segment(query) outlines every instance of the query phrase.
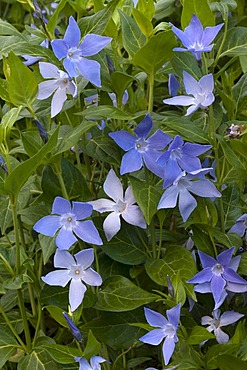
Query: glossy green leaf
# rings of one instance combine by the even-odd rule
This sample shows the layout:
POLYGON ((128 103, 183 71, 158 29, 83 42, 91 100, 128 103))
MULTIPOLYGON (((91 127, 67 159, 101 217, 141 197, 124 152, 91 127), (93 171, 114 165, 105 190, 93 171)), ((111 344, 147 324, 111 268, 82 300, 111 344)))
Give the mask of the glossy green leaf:
POLYGON ((47 28, 50 33, 51 36, 52 34, 54 39, 54 32, 56 25, 57 20, 60 13, 63 9, 67 3, 69 1, 67 0, 61 0, 57 5, 57 6, 54 11, 49 18, 49 20, 47 24, 47 28))
POLYGON ((77 357, 81 357, 82 353, 78 348, 72 348, 68 346, 57 344, 51 344, 47 345, 43 345, 42 348, 44 348, 51 358, 58 363, 63 364, 67 364, 74 363, 74 357, 77 356, 77 357))
POLYGON ((214 334, 210 333, 206 328, 199 326, 194 326, 188 338, 188 343, 192 345, 200 344, 202 342, 210 339, 214 339, 215 338, 214 334))
POLYGON ((55 370, 59 370, 59 366, 54 362, 45 349, 38 349, 28 354, 21 359, 18 365, 18 370, 48 370, 52 369, 55 370))
POLYGON ((218 365, 220 370, 231 370, 235 369, 240 370, 246 370, 247 368, 247 362, 245 361, 243 361, 235 356, 233 356, 229 354, 226 354, 219 356, 217 362, 218 365))
POLYGON ((86 347, 85 346, 84 354, 87 359, 90 359, 92 356, 100 353, 101 345, 101 344, 95 337, 91 330, 89 330, 86 347))
POLYGON ((148 292, 137 286, 128 279, 122 276, 114 276, 107 279, 103 284, 102 288, 97 295, 98 299, 94 307, 99 310, 111 312, 123 312, 133 310, 145 304, 151 303, 157 299, 157 296, 153 294, 148 292))
POLYGON ((234 108, 235 106, 235 114, 236 118, 243 110, 246 110, 247 98, 247 74, 244 74, 238 81, 234 86, 232 89, 232 93, 235 103, 234 108))
POLYGON ((240 347, 238 345, 230 344, 225 343, 227 344, 217 344, 209 348, 209 350, 207 352, 206 357, 207 369, 212 370, 214 370, 218 368, 218 359, 220 355, 226 354, 237 355, 237 352, 239 348, 240 347))
POLYGON ((193 241, 194 241, 197 248, 203 252, 212 256, 214 256, 214 252, 213 237, 213 231, 212 227, 209 226, 204 224, 198 224, 200 223, 196 224, 191 225, 191 226, 193 233, 193 241))
POLYGON ((0 79, 0 98, 5 101, 7 102, 11 102, 10 101, 8 89, 8 82, 5 80, 1 78, 0 79))
MULTIPOLYGON (((149 21, 152 21, 155 11, 155 5, 153 1, 154 0, 139 0, 138 3, 137 7, 138 11, 144 15, 149 21)), ((133 8, 132 12, 134 10, 133 8)))
POLYGON ((22 106, 21 106, 17 108, 14 108, 16 107, 10 109, 2 118, 0 129, 0 138, 1 142, 3 138, 5 141, 7 137, 10 133, 11 129, 17 120, 18 117, 22 108, 22 106))
MULTIPOLYGON (((220 56, 219 57, 221 58, 225 56, 232 57, 237 57, 241 55, 246 55, 247 53, 247 31, 246 27, 234 27, 228 31, 226 39, 221 50, 220 56)), ((219 43, 222 42, 220 38, 219 43)))
POLYGON ((103 105, 101 106, 91 106, 82 112, 79 113, 79 115, 83 115, 88 120, 98 120, 110 118, 114 119, 123 120, 129 120, 133 118, 133 116, 123 111, 112 106, 103 105))
POLYGON ((11 290, 21 289, 24 284, 33 281, 27 274, 21 274, 23 275, 18 275, 8 279, 5 279, 4 284, 3 283, 4 288, 11 290))
POLYGON ((174 54, 171 60, 171 64, 176 74, 182 78, 183 78, 183 71, 187 72, 196 79, 198 80, 202 77, 202 73, 194 56, 190 53, 174 53, 174 54))
POLYGON ((83 149, 81 150, 93 158, 97 160, 105 162, 111 164, 116 164, 120 163, 120 151, 116 146, 116 145, 113 140, 108 137, 102 136, 95 136, 90 139, 86 144, 87 145, 80 144, 80 148, 83 149))
POLYGON ((246 162, 245 165, 242 161, 235 153, 231 148, 229 144, 222 136, 218 135, 216 135, 223 152, 226 159, 232 167, 241 171, 246 171, 246 162))
POLYGON ((215 21, 214 16, 210 8, 207 0, 184 0, 183 3, 183 7, 181 19, 182 28, 184 29, 189 24, 193 14, 196 14, 204 27, 209 26, 213 26, 215 25, 215 21))

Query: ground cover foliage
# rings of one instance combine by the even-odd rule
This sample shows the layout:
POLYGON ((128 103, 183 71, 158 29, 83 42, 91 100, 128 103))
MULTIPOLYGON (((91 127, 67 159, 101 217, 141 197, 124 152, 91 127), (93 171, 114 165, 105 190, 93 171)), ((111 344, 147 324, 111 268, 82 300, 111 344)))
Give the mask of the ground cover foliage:
POLYGON ((246 4, 244 0, 110 0, 64 0, 58 1, 2 0, 0 6, 0 151, 0 369, 27 370, 63 369, 98 370, 137 369, 223 370, 247 368, 247 330, 245 321, 247 292, 247 197, 246 193, 247 147, 247 35, 246 4))

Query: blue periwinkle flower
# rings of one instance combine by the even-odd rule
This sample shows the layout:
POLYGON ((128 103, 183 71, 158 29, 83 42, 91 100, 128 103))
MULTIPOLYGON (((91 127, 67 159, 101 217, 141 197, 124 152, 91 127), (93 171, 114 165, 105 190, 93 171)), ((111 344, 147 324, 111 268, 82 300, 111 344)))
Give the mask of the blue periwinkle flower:
POLYGON ((37 99, 42 100, 46 99, 54 93, 51 103, 51 116, 52 118, 58 114, 62 109, 63 105, 67 98, 67 94, 73 95, 74 99, 77 95, 77 88, 74 81, 73 82, 66 72, 60 70, 54 65, 50 63, 40 62, 39 65, 40 72, 43 77, 50 80, 41 82, 38 86, 38 94, 37 99))
POLYGON ((164 188, 170 186, 181 173, 182 171, 191 172, 202 168, 201 162, 197 157, 205 152, 211 148, 211 145, 204 145, 193 143, 186 142, 185 144, 183 140, 178 134, 173 140, 166 151, 161 155, 157 162, 163 169, 164 184, 163 185, 164 188))
POLYGON ((94 34, 90 34, 86 35, 80 44, 81 34, 79 27, 72 15, 69 19, 69 23, 63 39, 56 39, 51 42, 51 45, 54 53, 59 60, 63 60, 64 67, 68 72, 71 77, 76 77, 80 74, 92 83, 98 87, 101 87, 100 68, 100 64, 96 61, 87 59, 86 57, 95 55, 111 42, 111 38, 94 34))
POLYGON ((172 30, 176 36, 180 39, 185 48, 178 47, 173 49, 174 51, 185 52, 189 51, 193 54, 198 61, 202 59, 202 52, 209 52, 212 50, 213 46, 212 42, 222 27, 223 23, 213 27, 206 27, 203 31, 203 27, 197 16, 194 14, 191 19, 190 24, 182 31, 173 25, 172 30))
POLYGON ((229 233, 235 233, 242 237, 245 235, 246 243, 247 241, 247 213, 245 213, 237 219, 236 223, 232 226, 228 232, 229 233))
POLYGON ((85 358, 81 357, 75 357, 75 361, 78 362, 79 362, 79 370, 101 370, 101 366, 100 364, 104 362, 109 362, 100 356, 92 356, 90 360, 90 364, 85 358))
POLYGON ((184 85, 187 95, 174 96, 174 97, 162 100, 165 104, 179 106, 191 106, 187 110, 185 117, 193 113, 199 108, 203 109, 209 106, 214 102, 215 98, 213 94, 214 84, 213 74, 204 75, 198 82, 195 78, 185 71, 183 71, 183 77, 184 85))
POLYGON ((168 90, 170 95, 173 96, 173 97, 177 95, 178 90, 180 86, 180 84, 175 75, 171 73, 169 73, 168 78, 168 90))
POLYGON ((181 303, 172 308, 166 311, 167 319, 164 316, 157 312, 147 308, 144 308, 146 320, 152 326, 157 328, 153 330, 141 337, 139 340, 147 344, 156 345, 160 344, 163 339, 165 339, 163 343, 162 349, 164 360, 166 366, 168 364, 173 353, 175 348, 175 345, 178 341, 177 333, 180 317, 181 303))
POLYGON ((70 248, 77 240, 76 236, 80 239, 86 242, 98 245, 102 245, 102 241, 96 228, 91 220, 81 221, 92 215, 93 207, 89 203, 79 202, 72 202, 72 209, 70 202, 59 196, 55 198, 52 208, 52 215, 41 218, 34 226, 34 230, 46 236, 54 236, 59 229, 56 239, 56 244, 59 249, 66 250, 70 248))
POLYGON ((82 340, 82 336, 81 332, 78 328, 74 323, 66 312, 63 312, 63 315, 67 322, 70 330, 72 334, 76 340, 80 341, 82 340))
POLYGON ((201 324, 204 325, 209 325, 205 328, 210 332, 213 332, 215 336, 218 343, 220 344, 224 344, 228 342, 229 340, 229 335, 222 331, 221 327, 223 327, 234 323, 244 316, 244 314, 241 314, 237 312, 231 311, 227 311, 220 315, 221 311, 217 309, 212 312, 213 317, 207 316, 203 316, 201 319, 201 324))
POLYGON ((166 147, 172 139, 166 134, 160 130, 158 130, 151 136, 147 138, 152 128, 153 124, 151 116, 147 114, 144 119, 140 122, 134 130, 135 136, 126 131, 122 130, 108 134, 121 148, 127 152, 122 159, 120 170, 120 175, 127 173, 136 171, 142 168, 144 163, 147 168, 158 176, 162 177, 163 171, 161 167, 156 162, 162 153, 159 151, 166 147))
POLYGON ((48 134, 43 125, 36 119, 33 121, 36 123, 40 136, 44 143, 46 143, 48 140, 48 134))
POLYGON ((220 192, 216 188, 214 184, 209 180, 204 178, 204 174, 210 170, 208 169, 200 169, 202 170, 193 171, 187 174, 185 171, 181 173, 173 183, 173 184, 166 189, 162 196, 158 205, 158 209, 167 208, 174 208, 178 200, 178 205, 180 213, 184 222, 186 221, 197 205, 197 201, 191 193, 203 197, 221 197, 220 192))
POLYGON ((71 311, 75 311, 79 306, 82 302, 87 288, 84 283, 85 283, 91 286, 100 286, 102 283, 102 279, 100 275, 90 267, 94 260, 94 252, 93 248, 89 248, 76 253, 74 257, 68 252, 63 250, 57 250, 54 257, 54 267, 62 268, 51 272, 46 275, 41 279, 47 284, 53 286, 60 286, 65 287, 70 281, 69 294, 69 303, 71 307, 71 311))
POLYGON ((214 310, 215 309, 219 308, 224 301, 227 295, 227 291, 234 292, 234 293, 247 291, 247 281, 245 280, 236 273, 240 260, 240 255, 232 259, 235 247, 229 249, 222 252, 218 255, 216 259, 211 256, 199 251, 198 252, 203 269, 203 270, 199 272, 192 278, 188 280, 188 283, 196 284, 193 289, 197 292, 204 293, 212 293, 215 304, 214 310))

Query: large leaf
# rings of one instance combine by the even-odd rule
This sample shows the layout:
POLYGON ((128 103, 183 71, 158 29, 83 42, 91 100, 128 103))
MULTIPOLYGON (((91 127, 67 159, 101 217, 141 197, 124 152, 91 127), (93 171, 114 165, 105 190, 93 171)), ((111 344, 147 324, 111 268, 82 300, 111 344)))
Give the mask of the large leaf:
POLYGON ((1 326, 0 329, 0 368, 3 368, 4 365, 9 358, 16 352, 18 345, 17 341, 16 340, 11 332, 6 326, 4 327, 1 326))
POLYGON ((183 71, 187 72, 196 79, 198 80, 202 77, 202 73, 194 56, 190 53, 174 53, 174 55, 171 60, 171 63, 174 70, 176 74, 180 76, 182 79, 183 75, 183 71))
POLYGON ((54 370, 58 370, 60 369, 58 365, 54 362, 45 349, 37 349, 24 357, 21 359, 18 365, 18 370, 48 370, 52 369, 54 370))
POLYGON ((230 354, 225 354, 218 357, 218 361, 217 362, 220 369, 221 370, 231 370, 235 369, 240 370, 246 370, 247 368, 247 362, 245 361, 243 361, 235 356, 229 355, 230 354))
POLYGON ((214 26, 215 22, 214 14, 211 11, 207 0, 184 0, 183 3, 183 9, 181 19, 182 28, 184 29, 189 23, 191 19, 193 14, 196 14, 200 20, 204 27, 209 26, 214 26))
POLYGON ((53 360, 61 364, 69 364, 74 362, 74 356, 81 357, 81 351, 77 348, 71 348, 67 346, 63 345, 56 344, 52 344, 46 345, 46 344, 42 346, 47 352, 53 360))
POLYGON ((103 284, 102 288, 98 294, 98 300, 94 307, 99 310, 111 312, 123 312, 133 310, 145 304, 151 303, 157 299, 157 296, 148 292, 137 286, 128 279, 122 276, 114 276, 107 279, 103 284))
POLYGON ((221 136, 217 134, 216 135, 218 140, 224 154, 224 156, 231 166, 236 169, 242 171, 246 171, 246 161, 245 164, 244 164, 231 148, 228 142, 221 136))
MULTIPOLYGON (((246 27, 233 27, 227 32, 227 36, 222 48, 221 51, 220 57, 228 56, 231 57, 243 55, 247 55, 247 31, 246 27)), ((220 38, 219 42, 220 44, 221 40, 220 38)))

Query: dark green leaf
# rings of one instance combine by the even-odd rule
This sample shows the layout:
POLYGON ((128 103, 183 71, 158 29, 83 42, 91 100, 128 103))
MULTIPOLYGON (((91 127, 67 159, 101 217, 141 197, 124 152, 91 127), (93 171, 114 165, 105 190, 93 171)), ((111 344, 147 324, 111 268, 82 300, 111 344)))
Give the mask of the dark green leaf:
MULTIPOLYGON (((233 27, 227 32, 227 36, 225 41, 221 50, 220 58, 225 56, 232 57, 237 57, 241 55, 246 55, 247 53, 247 31, 246 27, 233 27)), ((221 42, 220 38, 217 44, 217 45, 221 42)))
POLYGON ((204 341, 215 338, 214 334, 210 333, 206 328, 199 326, 195 326, 189 336, 188 341, 189 344, 194 345, 199 344, 204 341))
POLYGON ((63 345, 56 344, 52 344, 46 345, 46 344, 42 346, 53 360, 61 364, 69 364, 74 362, 74 356, 81 357, 81 351, 77 348, 73 348, 63 345))
POLYGON ((245 361, 243 361, 235 356, 229 355, 230 354, 225 354, 218 357, 217 363, 220 369, 221 370, 231 370, 235 369, 240 370, 246 370, 247 368, 247 362, 245 361))

